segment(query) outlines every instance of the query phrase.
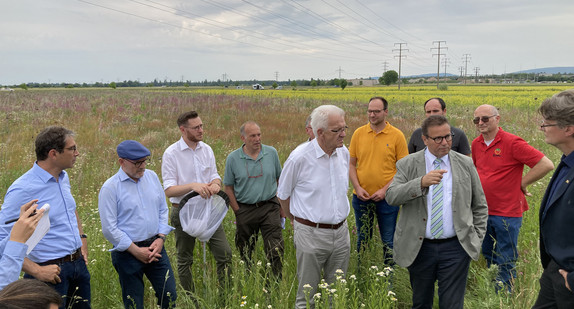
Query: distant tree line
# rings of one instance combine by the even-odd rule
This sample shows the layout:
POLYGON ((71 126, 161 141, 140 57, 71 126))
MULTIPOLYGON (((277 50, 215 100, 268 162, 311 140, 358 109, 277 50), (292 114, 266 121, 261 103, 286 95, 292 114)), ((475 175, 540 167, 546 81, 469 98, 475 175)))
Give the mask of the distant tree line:
MULTIPOLYGON (((164 79, 163 81, 158 79, 148 82, 134 81, 130 80, 110 82, 80 83, 38 83, 34 82, 17 85, 0 85, 15 88, 19 87, 23 89, 34 88, 114 88, 137 87, 186 87, 195 86, 212 87, 216 86, 221 87, 249 87, 254 84, 260 84, 264 86, 268 86, 274 89, 280 86, 291 87, 294 89, 299 86, 308 87, 324 87, 326 86, 339 87, 343 89, 347 86, 353 86, 352 83, 348 83, 346 79, 316 79, 312 78, 308 80, 304 79, 282 81, 268 80, 219 80, 209 81, 206 79, 202 81, 175 81, 164 79)), ((524 82, 528 83, 537 82, 574 82, 574 74, 569 74, 561 73, 549 75, 536 74, 532 73, 513 73, 515 74, 493 75, 482 75, 478 77, 483 80, 494 80, 504 82, 524 82)), ((389 85, 397 82, 398 77, 395 71, 386 71, 388 72, 378 79, 381 84, 389 85)), ((446 79, 456 83, 460 76, 451 76, 446 79)), ((420 83, 426 83, 425 78, 420 78, 420 83)), ((408 82, 406 78, 402 78, 402 82, 406 84, 408 82)), ((474 79, 474 76, 469 75, 466 79, 474 79)))

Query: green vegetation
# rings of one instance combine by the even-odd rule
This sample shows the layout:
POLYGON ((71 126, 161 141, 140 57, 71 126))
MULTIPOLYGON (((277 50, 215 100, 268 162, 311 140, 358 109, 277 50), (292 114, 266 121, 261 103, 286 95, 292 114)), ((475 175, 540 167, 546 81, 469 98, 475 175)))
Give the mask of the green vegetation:
MULTIPOLYGON (((540 120, 536 110, 542 100, 570 86, 449 86, 448 92, 438 92, 433 85, 427 87, 405 87, 400 91, 386 87, 349 87, 344 91, 334 88, 318 88, 305 91, 273 90, 254 91, 230 89, 167 88, 147 87, 136 89, 31 89, 27 91, 0 92, 0 118, 4 120, 0 132, 0 187, 3 194, 13 181, 30 168, 34 161, 33 139, 46 125, 63 125, 75 131, 80 154, 75 167, 69 170, 72 189, 89 241, 90 258, 89 266, 92 276, 93 308, 121 308, 121 294, 116 274, 111 263, 108 250, 112 247, 102 236, 96 197, 103 182, 118 170, 115 146, 124 139, 137 139, 152 151, 152 160, 147 167, 161 174, 161 157, 165 149, 180 137, 174 121, 182 111, 197 110, 205 124, 205 141, 214 149, 218 169, 223 177, 226 155, 241 145, 239 126, 247 120, 254 120, 261 125, 263 143, 276 147, 282 163, 297 145, 305 140, 304 123, 312 109, 322 104, 334 104, 344 109, 349 130, 345 142, 348 146, 353 131, 367 122, 366 108, 368 99, 376 94, 389 99, 389 121, 404 132, 407 139, 424 119, 422 102, 431 97, 442 96, 447 103, 449 120, 472 138, 477 136, 471 120, 475 106, 486 103, 500 107, 502 128, 517 134, 542 151, 556 164, 562 153, 545 144, 537 126, 540 120)), ((290 225, 284 232, 285 246, 283 281, 267 285, 264 278, 268 269, 261 243, 257 245, 252 270, 245 269, 233 244, 235 228, 233 214, 229 213, 224 222, 226 232, 233 249, 233 279, 229 288, 218 287, 215 263, 209 252, 204 266, 201 247, 198 243, 193 267, 197 296, 206 308, 293 308, 297 286, 295 253, 290 225)), ((518 276, 514 295, 495 294, 491 282, 495 275, 494 269, 487 269, 484 259, 472 263, 467 288, 465 308, 530 308, 534 302, 539 288, 538 281, 541 271, 538 253, 538 206, 549 179, 548 175, 528 189, 534 195, 527 198, 531 209, 525 213, 519 244, 518 276)), ((357 265, 355 220, 351 209, 349 220, 352 249, 348 274, 327 291, 323 288, 322 301, 334 288, 333 308, 358 308, 363 303, 367 309, 384 307, 409 308, 411 296, 408 274, 405 269, 398 267, 388 277, 383 267, 381 243, 377 232, 362 258, 362 265, 357 265), (387 288, 387 279, 392 281, 391 294, 387 288)), ((178 308, 192 308, 192 300, 179 289, 178 308)), ((169 234, 166 245, 172 264, 176 263, 174 238, 169 234)), ((154 308, 155 298, 151 289, 146 289, 146 308, 154 308)))

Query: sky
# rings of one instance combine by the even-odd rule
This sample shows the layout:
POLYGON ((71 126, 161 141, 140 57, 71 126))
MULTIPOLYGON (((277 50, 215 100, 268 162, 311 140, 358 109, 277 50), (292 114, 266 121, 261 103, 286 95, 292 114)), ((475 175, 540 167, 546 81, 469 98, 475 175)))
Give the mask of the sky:
POLYGON ((466 75, 501 74, 536 68, 574 65, 574 1, 570 0, 408 0, 400 1, 378 0, 274 0, 270 1, 240 0, 48 0, 4 1, 0 10, 0 85, 14 85, 31 82, 48 83, 71 82, 87 83, 131 80, 143 82, 158 80, 186 81, 221 80, 275 80, 352 78, 365 78, 382 75, 385 69, 399 71, 399 59, 401 76, 436 73, 440 63, 440 74, 448 73, 457 75, 466 68, 466 75))

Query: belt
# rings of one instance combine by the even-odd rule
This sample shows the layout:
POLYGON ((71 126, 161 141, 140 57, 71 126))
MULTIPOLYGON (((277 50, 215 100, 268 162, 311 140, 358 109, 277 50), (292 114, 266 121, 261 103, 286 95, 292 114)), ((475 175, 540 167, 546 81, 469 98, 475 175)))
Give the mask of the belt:
POLYGON ((430 243, 436 243, 438 244, 443 243, 457 239, 456 237, 449 237, 451 238, 439 239, 431 239, 425 238, 424 241, 430 243))
POLYGON ((337 229, 339 228, 345 223, 346 219, 337 224, 332 224, 316 223, 302 218, 296 217, 294 217, 295 221, 296 221, 304 225, 310 226, 311 227, 327 229, 337 229))
POLYGON ((269 203, 280 204, 276 201, 276 197, 274 197, 268 200, 260 201, 253 204, 250 204, 239 202, 238 203, 245 206, 252 206, 259 207, 269 203))
POLYGON ((180 207, 179 206, 179 203, 172 203, 172 206, 176 208, 180 207))
POLYGON ((134 242, 135 245, 139 247, 148 247, 159 237, 158 235, 154 235, 154 236, 145 240, 137 242, 134 242))
POLYGON ((79 259, 82 258, 81 248, 79 248, 73 253, 60 258, 55 259, 43 262, 37 264, 41 266, 57 264, 58 265, 68 262, 71 262, 79 259))

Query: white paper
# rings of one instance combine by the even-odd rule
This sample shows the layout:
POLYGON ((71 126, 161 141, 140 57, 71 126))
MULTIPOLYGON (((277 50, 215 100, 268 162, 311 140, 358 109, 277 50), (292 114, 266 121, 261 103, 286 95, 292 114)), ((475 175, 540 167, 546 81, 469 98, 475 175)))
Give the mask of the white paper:
POLYGON ((50 206, 47 202, 39 209, 45 209, 44 213, 37 226, 34 232, 31 236, 26 243, 28 247, 26 254, 28 255, 45 235, 46 235, 50 228, 50 224, 49 213, 50 206))

